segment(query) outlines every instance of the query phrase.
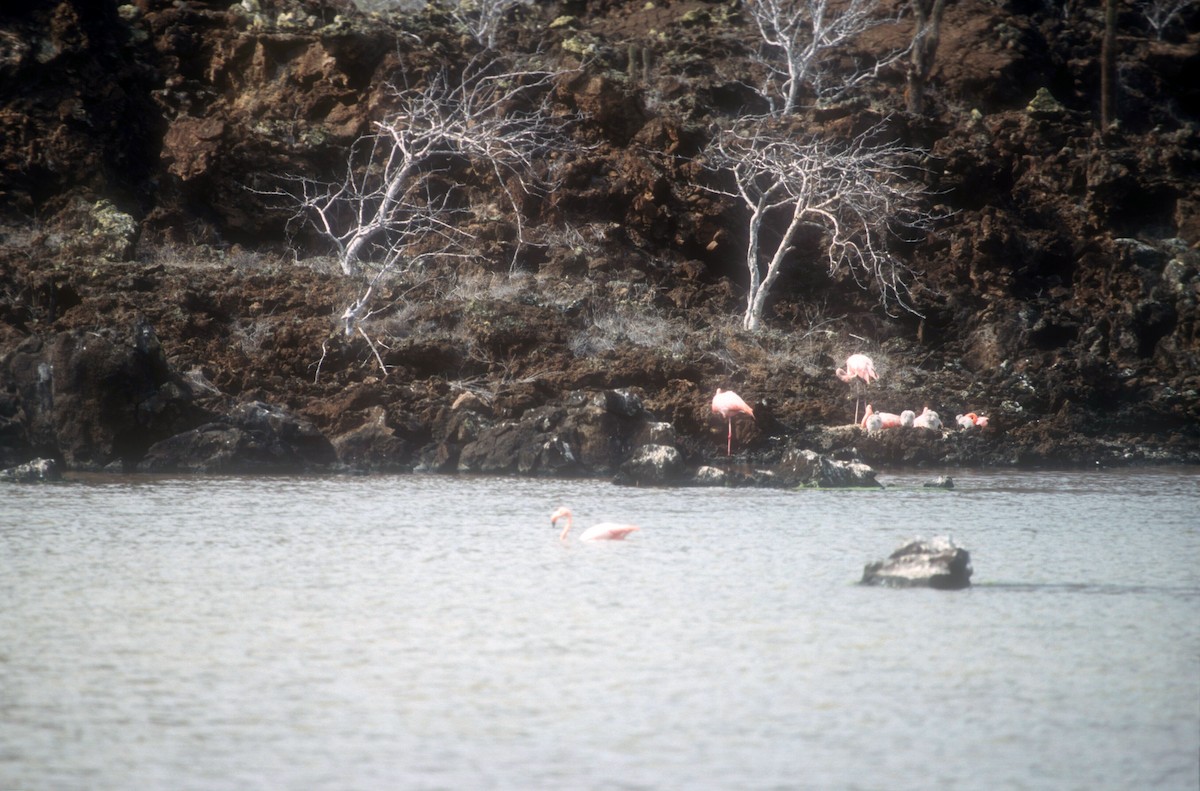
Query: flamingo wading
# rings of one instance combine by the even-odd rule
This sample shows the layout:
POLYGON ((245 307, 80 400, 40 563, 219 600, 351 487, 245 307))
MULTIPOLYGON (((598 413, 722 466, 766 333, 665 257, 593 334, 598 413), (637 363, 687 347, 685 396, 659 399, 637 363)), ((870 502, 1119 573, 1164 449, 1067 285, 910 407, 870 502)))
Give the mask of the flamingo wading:
POLYGON ((712 402, 712 412, 719 415, 726 420, 728 425, 727 442, 727 456, 731 455, 732 431, 732 424, 733 416, 737 413, 747 414, 753 421, 754 417, 753 410, 739 395, 732 391, 726 391, 718 388, 712 402))
MULTIPOLYGON (((640 529, 637 525, 614 523, 599 523, 586 529, 578 538, 582 541, 609 540, 623 540, 631 533, 640 529)), ((551 514, 551 524, 555 525, 560 519, 565 520, 565 525, 560 535, 560 540, 565 540, 572 527, 573 519, 572 511, 565 507, 560 507, 551 514)))
MULTIPOLYGON (((865 354, 857 353, 850 355, 847 359, 845 368, 836 368, 835 375, 842 381, 849 384, 861 380, 864 384, 864 388, 869 388, 871 381, 879 378, 875 370, 873 360, 865 354)), ((854 423, 859 423, 858 414, 862 396, 856 392, 856 402, 854 423)))

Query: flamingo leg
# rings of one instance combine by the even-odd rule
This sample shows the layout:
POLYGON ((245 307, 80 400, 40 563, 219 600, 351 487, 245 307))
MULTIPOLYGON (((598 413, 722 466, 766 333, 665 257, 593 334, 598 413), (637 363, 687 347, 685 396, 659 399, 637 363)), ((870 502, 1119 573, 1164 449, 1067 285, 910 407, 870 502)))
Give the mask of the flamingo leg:
POLYGON ((855 425, 859 425, 859 411, 862 401, 867 389, 861 378, 856 378, 853 383, 856 398, 855 425))
POLYGON ((732 427, 732 420, 731 417, 728 421, 727 449, 727 456, 731 456, 732 427))

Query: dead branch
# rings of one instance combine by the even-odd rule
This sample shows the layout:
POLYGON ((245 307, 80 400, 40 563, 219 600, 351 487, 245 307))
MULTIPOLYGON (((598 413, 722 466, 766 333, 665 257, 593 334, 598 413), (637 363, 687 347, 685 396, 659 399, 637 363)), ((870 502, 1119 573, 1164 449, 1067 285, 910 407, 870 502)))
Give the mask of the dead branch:
POLYGON ((931 230, 937 218, 922 206, 928 190, 913 176, 920 153, 894 142, 879 142, 881 127, 875 127, 847 142, 833 142, 815 137, 801 138, 786 129, 759 119, 718 133, 705 152, 704 165, 733 182, 733 188, 709 187, 711 191, 737 199, 748 209, 748 242, 745 259, 749 280, 743 327, 752 331, 759 327, 765 303, 784 266, 793 260, 793 245, 802 227, 819 229, 823 244, 820 262, 832 273, 847 270, 861 287, 876 287, 886 310, 893 304, 916 313, 907 300, 912 272, 889 248, 889 242, 900 234, 922 234, 931 230))
POLYGON ((835 99, 905 57, 909 48, 874 54, 867 62, 859 62, 849 69, 836 61, 847 53, 850 43, 876 26, 893 23, 897 19, 882 14, 880 0, 847 0, 843 2, 828 0, 744 0, 744 4, 759 32, 765 48, 759 60, 765 68, 765 80, 756 89, 768 103, 772 115, 787 115, 796 111, 806 89, 816 99, 835 99))

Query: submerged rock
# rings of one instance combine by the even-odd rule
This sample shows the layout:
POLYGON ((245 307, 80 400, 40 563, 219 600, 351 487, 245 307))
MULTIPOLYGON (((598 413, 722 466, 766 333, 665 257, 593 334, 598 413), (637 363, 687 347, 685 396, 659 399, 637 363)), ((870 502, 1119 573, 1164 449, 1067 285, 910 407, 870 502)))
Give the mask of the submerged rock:
POLYGON ((958 546, 949 537, 936 537, 927 541, 920 538, 914 538, 893 552, 887 560, 879 560, 866 564, 861 582, 868 585, 879 585, 891 587, 926 587, 943 590, 954 590, 968 587, 973 570, 968 551, 958 546))

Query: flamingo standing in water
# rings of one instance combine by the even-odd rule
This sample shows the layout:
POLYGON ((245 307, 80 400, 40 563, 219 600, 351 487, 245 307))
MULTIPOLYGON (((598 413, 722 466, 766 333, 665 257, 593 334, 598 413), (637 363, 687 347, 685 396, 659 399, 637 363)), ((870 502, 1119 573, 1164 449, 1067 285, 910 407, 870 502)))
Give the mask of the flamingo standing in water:
MULTIPOLYGON (((878 379, 878 375, 875 370, 873 362, 866 354, 854 353, 847 358, 845 369, 837 368, 835 374, 840 380, 849 384, 860 379, 865 385, 868 389, 872 380, 878 379)), ((858 423, 858 412, 862 396, 856 393, 856 407, 854 423, 858 423)))
POLYGON ((727 446, 727 456, 731 455, 732 429, 732 421, 734 414, 741 413, 749 415, 754 420, 754 414, 752 409, 739 395, 732 391, 725 391, 718 387, 712 402, 712 412, 727 420, 728 425, 727 446))
MULTIPOLYGON (((631 533, 640 529, 638 526, 630 524, 608 523, 599 523, 586 529, 579 537, 581 541, 608 540, 623 540, 631 533)), ((564 519, 566 523, 560 535, 560 540, 565 540, 572 527, 573 517, 572 513, 567 507, 559 507, 551 516, 551 524, 555 525, 558 520, 564 519)))

